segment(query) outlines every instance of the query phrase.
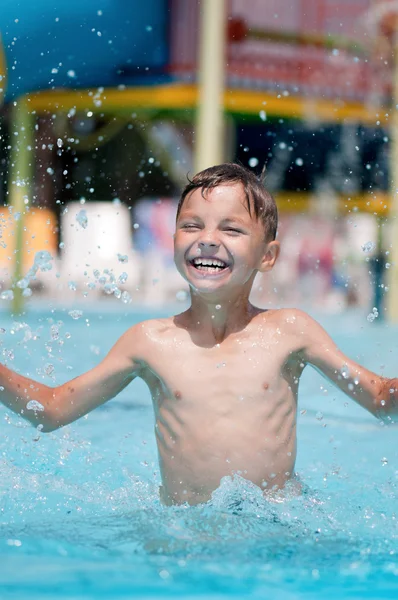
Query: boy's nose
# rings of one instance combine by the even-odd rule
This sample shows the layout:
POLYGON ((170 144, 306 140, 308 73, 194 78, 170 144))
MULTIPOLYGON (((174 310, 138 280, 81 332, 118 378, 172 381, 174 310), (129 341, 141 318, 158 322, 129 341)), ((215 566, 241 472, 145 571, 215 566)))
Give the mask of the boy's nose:
POLYGON ((207 240, 206 241, 202 240, 198 244, 201 251, 213 251, 217 249, 218 249, 219 246, 220 245, 213 241, 207 240))

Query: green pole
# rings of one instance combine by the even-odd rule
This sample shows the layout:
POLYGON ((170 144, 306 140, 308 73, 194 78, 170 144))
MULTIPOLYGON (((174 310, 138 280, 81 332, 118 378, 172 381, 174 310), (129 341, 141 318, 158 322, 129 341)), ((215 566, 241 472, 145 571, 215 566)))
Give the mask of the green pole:
POLYGON ((28 205, 31 193, 31 188, 33 164, 33 157, 32 153, 34 136, 33 129, 32 116, 29 111, 27 98, 21 98, 14 102, 11 118, 11 145, 8 192, 9 198, 9 204, 12 208, 12 212, 15 224, 15 245, 13 281, 14 287, 14 297, 12 303, 12 313, 15 315, 23 313, 23 301, 22 290, 15 285, 23 276, 22 268, 23 248, 23 239, 25 212, 28 205))

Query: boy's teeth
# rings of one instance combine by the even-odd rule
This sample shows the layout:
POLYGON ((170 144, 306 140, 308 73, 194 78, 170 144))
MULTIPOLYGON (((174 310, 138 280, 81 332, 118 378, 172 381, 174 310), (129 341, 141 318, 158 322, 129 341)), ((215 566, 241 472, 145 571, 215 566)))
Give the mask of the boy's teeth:
POLYGON ((198 258, 194 258, 193 262, 195 266, 212 266, 224 268, 226 265, 224 262, 217 259, 198 258))

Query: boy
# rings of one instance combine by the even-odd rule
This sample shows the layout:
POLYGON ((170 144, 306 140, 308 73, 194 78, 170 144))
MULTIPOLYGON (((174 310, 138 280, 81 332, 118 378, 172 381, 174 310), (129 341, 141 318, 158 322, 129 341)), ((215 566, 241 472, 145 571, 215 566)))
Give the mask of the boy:
POLYGON ((275 240, 277 225, 277 209, 273 199, 253 173, 236 164, 224 164, 207 169, 197 174, 184 190, 178 208, 174 242, 176 267, 190 286, 191 307, 183 313, 167 319, 155 319, 134 325, 117 342, 103 361, 89 372, 55 388, 34 382, 0 365, 0 398, 5 405, 47 433, 77 419, 115 396, 136 377, 141 377, 150 388, 156 419, 155 430, 162 478, 161 499, 165 504, 206 502, 225 476, 238 473, 262 488, 265 493, 282 488, 293 475, 296 455, 296 427, 297 395, 300 376, 306 364, 311 364, 372 414, 389 419, 396 414, 397 381, 383 378, 363 368, 343 355, 322 328, 306 314, 296 309, 263 310, 250 305, 249 296, 256 273, 272 270, 279 253, 279 242, 275 240), (26 406, 34 400, 40 403, 33 411, 26 406))

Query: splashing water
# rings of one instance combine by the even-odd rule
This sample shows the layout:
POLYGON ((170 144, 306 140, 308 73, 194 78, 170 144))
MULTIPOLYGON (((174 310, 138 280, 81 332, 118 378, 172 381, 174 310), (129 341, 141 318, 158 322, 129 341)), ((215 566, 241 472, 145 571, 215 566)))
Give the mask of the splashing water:
MULTIPOLYGON (((300 385, 300 408, 306 408, 298 423, 299 453, 297 467, 303 490, 297 497, 294 485, 267 501, 261 489, 240 475, 224 477, 208 503, 192 507, 186 506, 162 507, 158 491, 160 480, 153 429, 153 416, 146 387, 138 382, 126 389, 115 399, 74 424, 48 435, 30 426, 4 408, 0 411, 3 433, 0 437, 0 486, 2 557, 0 584, 13 592, 15 597, 43 598, 43 586, 58 586, 61 580, 71 597, 206 597, 267 598, 271 589, 273 598, 395 598, 398 580, 397 558, 398 522, 396 518, 398 467, 397 429, 393 426, 381 429, 377 422, 353 404, 344 408, 345 396, 330 398, 320 395, 316 371, 307 371, 300 385), (318 422, 315 414, 322 408, 323 420, 318 422)), ((95 326, 87 330, 79 320, 67 319, 71 333, 59 336, 63 314, 29 316, 29 324, 4 320, 1 343, 15 349, 15 365, 24 373, 42 369, 49 363, 45 344, 51 339, 54 355, 59 341, 63 338, 62 361, 53 358, 55 383, 61 383, 86 370, 106 353, 110 345, 138 318, 129 311, 126 318, 117 313, 89 315, 95 326), (27 329, 38 333, 21 344, 27 329)), ((380 336, 386 369, 393 369, 397 358, 394 343, 398 331, 394 327, 363 330, 359 318, 355 337, 342 325, 332 327, 338 344, 343 343, 351 356, 360 347, 366 363, 374 366, 374 348, 380 336)))

